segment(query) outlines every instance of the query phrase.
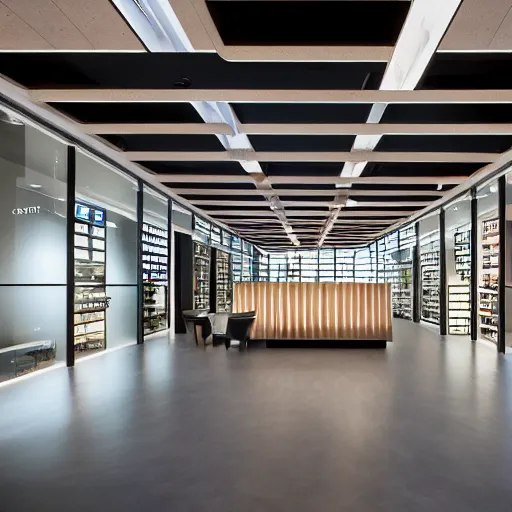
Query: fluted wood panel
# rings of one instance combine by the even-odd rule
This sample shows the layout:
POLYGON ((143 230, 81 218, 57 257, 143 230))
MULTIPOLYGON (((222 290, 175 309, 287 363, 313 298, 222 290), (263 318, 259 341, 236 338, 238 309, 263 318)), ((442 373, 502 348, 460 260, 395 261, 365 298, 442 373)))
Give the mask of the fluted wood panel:
POLYGON ((356 283, 234 283, 234 312, 240 312, 256 310, 257 316, 250 336, 255 339, 325 339, 348 340, 392 340, 391 313, 390 284, 356 283))

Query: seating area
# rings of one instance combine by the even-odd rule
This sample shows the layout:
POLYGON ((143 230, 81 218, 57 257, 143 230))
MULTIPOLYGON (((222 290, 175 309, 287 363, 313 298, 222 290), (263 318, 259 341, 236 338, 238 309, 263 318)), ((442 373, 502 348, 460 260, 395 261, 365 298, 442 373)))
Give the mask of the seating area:
POLYGON ((183 318, 189 334, 193 334, 196 345, 205 347, 207 345, 224 343, 227 350, 231 347, 235 340, 238 344, 239 351, 245 350, 249 339, 250 330, 256 318, 256 312, 252 311, 237 313, 219 313, 221 314, 210 313, 205 309, 199 309, 197 310, 185 310, 183 313, 183 318), (215 324, 218 329, 213 329, 215 324))

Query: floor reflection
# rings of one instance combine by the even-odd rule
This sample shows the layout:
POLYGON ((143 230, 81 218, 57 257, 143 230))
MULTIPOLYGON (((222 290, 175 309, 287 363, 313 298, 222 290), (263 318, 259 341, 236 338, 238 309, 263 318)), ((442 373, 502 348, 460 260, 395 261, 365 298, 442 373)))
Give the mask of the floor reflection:
POLYGON ((507 475, 512 459, 510 436, 512 424, 512 360, 464 337, 439 338, 430 330, 399 319, 394 326, 395 342, 385 350, 271 350, 227 351, 222 347, 197 348, 191 338, 162 336, 141 346, 131 346, 84 362, 73 369, 60 369, 0 390, 0 510, 103 510, 107 508, 201 511, 259 511, 263 510, 326 511, 400 510, 419 511, 438 509, 508 511, 512 486, 507 475))

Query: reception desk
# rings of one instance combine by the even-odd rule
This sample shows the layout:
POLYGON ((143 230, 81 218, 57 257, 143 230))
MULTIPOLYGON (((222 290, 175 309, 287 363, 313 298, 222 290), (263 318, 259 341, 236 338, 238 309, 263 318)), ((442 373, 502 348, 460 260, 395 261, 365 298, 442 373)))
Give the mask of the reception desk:
POLYGON ((390 284, 358 283, 276 283, 252 282, 234 284, 233 312, 256 311, 257 317, 251 332, 251 339, 278 340, 332 340, 356 342, 383 342, 392 341, 392 313, 390 284))

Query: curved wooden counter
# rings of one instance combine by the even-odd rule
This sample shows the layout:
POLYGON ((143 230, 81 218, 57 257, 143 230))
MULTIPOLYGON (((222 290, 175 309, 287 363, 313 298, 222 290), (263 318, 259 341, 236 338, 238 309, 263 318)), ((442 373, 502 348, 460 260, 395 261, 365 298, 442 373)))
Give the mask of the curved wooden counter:
POLYGON ((277 340, 330 340, 371 341, 392 341, 392 313, 390 284, 358 283, 277 283, 251 282, 251 283, 234 283, 234 312, 257 310, 257 317, 250 336, 254 339, 277 340))

